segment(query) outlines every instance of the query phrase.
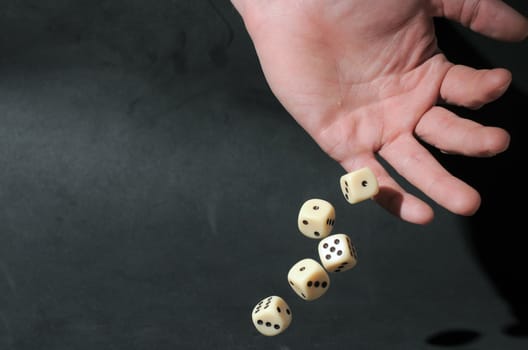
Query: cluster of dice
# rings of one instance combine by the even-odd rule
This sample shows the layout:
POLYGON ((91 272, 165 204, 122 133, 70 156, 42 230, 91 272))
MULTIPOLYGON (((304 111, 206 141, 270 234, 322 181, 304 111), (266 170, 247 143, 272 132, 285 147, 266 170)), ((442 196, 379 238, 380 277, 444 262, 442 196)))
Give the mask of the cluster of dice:
MULTIPOLYGON (((326 293, 330 285, 329 273, 337 273, 352 269, 357 263, 357 255, 356 250, 349 236, 342 233, 331 235, 335 222, 335 210, 332 204, 325 200, 317 198, 307 200, 301 207, 298 216, 298 227, 300 232, 307 237, 320 240, 318 247, 318 252, 321 263, 311 258, 304 258, 293 265, 288 272, 287 279, 294 292, 304 300, 309 301, 317 299, 326 293)), ((252 310, 252 320, 257 331, 266 336, 275 336, 285 331, 292 322, 292 313, 290 307, 282 297, 273 295, 260 300, 252 310)), ((348 203, 354 204, 372 197, 378 193, 378 183, 373 171, 366 167, 343 175, 340 179, 341 190, 348 203)))

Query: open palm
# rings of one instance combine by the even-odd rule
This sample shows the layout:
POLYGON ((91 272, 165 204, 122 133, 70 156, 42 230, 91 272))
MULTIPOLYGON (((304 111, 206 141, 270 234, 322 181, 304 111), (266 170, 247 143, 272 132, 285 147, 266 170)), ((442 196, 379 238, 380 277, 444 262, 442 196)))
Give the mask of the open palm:
POLYGON ((473 108, 477 108, 500 97, 511 83, 511 75, 506 69, 479 70, 451 63, 437 47, 433 18, 442 16, 458 21, 476 31, 499 40, 520 41, 528 35, 528 24, 525 18, 499 0, 279 0, 257 1, 232 1, 241 14, 254 44, 266 78, 273 92, 286 109, 328 155, 340 163, 347 172, 366 166, 371 167, 379 180, 380 192, 373 199, 393 214, 410 223, 425 224, 433 219, 433 210, 427 203, 406 191, 379 162, 379 156, 414 186, 440 205, 459 215, 472 215, 480 206, 480 196, 475 189, 449 173, 428 151, 421 143, 427 143, 445 152, 474 156, 491 156, 507 149, 510 135, 503 129, 485 126, 457 115, 442 107, 440 102, 473 108))

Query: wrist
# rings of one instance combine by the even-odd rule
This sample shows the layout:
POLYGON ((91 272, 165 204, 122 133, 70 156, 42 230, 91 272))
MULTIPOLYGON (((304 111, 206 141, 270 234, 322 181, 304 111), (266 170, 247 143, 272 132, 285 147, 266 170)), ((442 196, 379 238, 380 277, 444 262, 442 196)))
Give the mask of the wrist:
POLYGON ((248 5, 248 1, 244 0, 231 0, 232 5, 233 5, 239 14, 243 17, 244 17, 246 10, 246 6, 248 5))
POLYGON ((251 34, 255 28, 258 28, 260 23, 271 16, 284 6, 287 0, 230 0, 230 1, 241 17, 246 27, 251 34))

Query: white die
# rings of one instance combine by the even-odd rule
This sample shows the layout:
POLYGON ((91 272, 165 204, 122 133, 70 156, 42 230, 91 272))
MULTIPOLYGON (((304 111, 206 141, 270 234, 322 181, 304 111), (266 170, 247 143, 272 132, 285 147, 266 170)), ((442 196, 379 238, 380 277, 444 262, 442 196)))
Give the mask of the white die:
POLYGON ((330 280, 328 275, 324 268, 315 260, 310 258, 306 258, 299 261, 291 267, 288 273, 288 281, 295 293, 305 300, 309 301, 317 299, 326 293, 330 285, 330 280))
POLYGON ((255 327, 260 333, 266 336, 275 336, 285 331, 289 326, 292 320, 292 314, 288 305, 284 299, 279 296, 269 296, 258 302, 252 311, 252 320, 255 327))
POLYGON ((351 205, 367 199, 370 199, 376 195, 379 191, 377 178, 370 168, 365 167, 344 175, 340 179, 340 184, 342 192, 345 198, 351 205))
POLYGON ((333 205, 328 201, 321 199, 314 198, 306 201, 300 209, 298 217, 298 228, 301 233, 307 237, 314 239, 319 239, 328 236, 331 232, 335 223, 335 210, 333 205))
POLYGON ((320 241, 318 247, 318 251, 320 259, 325 269, 330 272, 342 272, 351 269, 357 265, 357 252, 350 238, 345 234, 335 234, 327 237, 320 241))

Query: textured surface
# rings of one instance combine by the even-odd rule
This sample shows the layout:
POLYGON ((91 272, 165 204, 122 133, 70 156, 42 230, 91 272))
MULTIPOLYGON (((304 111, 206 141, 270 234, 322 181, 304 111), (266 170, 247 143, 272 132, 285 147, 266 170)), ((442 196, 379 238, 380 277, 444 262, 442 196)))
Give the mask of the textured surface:
MULTIPOLYGON (((440 43, 452 59, 485 67, 504 66, 514 71, 514 85, 501 100, 479 111, 483 121, 507 127, 512 133, 512 150, 494 159, 469 160, 437 155, 453 173, 477 185, 484 195, 482 211, 473 218, 460 218, 437 208, 437 219, 427 228, 399 222, 369 201, 350 206, 343 198, 338 185, 343 170, 317 147, 275 100, 264 81, 251 44, 237 15, 227 1, 5 1, 0 8, 0 350, 171 349, 415 349, 451 347, 466 349, 524 349, 528 348, 526 286, 525 208, 515 206, 527 195, 520 166, 526 161, 526 139, 518 121, 525 116, 528 75, 526 44, 498 44, 439 22, 440 43), (299 299, 287 284, 287 268, 304 257, 317 258, 317 243, 297 232, 297 213, 304 200, 315 197, 330 201, 336 209, 335 232, 348 233, 358 250, 357 268, 332 278, 332 287, 325 296, 309 304, 299 299), (295 317, 286 333, 270 338, 258 334, 251 322, 251 308, 266 295, 280 295, 288 302, 295 317)), ((517 1, 517 7, 527 13, 526 2, 517 1)))

